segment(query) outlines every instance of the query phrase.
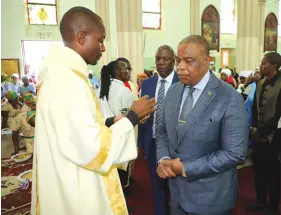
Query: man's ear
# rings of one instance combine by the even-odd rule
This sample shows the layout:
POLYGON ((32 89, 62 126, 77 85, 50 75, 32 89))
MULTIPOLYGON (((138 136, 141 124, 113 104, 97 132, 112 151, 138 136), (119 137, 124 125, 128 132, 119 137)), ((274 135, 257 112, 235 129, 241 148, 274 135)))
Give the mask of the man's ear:
POLYGON ((80 45, 84 45, 85 41, 86 41, 86 37, 87 35, 85 31, 79 31, 77 34, 77 40, 80 45))

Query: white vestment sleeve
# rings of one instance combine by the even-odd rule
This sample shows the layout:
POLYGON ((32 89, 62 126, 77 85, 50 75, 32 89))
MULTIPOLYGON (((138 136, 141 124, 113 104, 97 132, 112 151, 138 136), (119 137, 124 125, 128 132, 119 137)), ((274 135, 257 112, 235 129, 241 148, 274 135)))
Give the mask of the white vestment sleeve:
POLYGON ((112 165, 127 162, 136 158, 137 156, 137 152, 134 133, 134 128, 130 121, 126 118, 122 119, 110 128, 108 128, 104 125, 100 125, 97 120, 97 111, 91 92, 82 81, 81 85, 66 89, 60 88, 62 89, 56 91, 56 96, 50 102, 49 114, 56 134, 56 142, 58 143, 59 151, 69 160, 77 165, 90 170, 104 173, 108 171, 112 165))

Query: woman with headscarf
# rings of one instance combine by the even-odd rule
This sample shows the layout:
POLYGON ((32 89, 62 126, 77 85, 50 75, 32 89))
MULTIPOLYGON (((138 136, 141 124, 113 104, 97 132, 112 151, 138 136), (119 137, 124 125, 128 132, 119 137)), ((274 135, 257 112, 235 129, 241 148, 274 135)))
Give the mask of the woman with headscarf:
POLYGON ((33 153, 34 139, 35 116, 35 107, 34 105, 31 111, 19 113, 14 119, 12 122, 11 126, 12 132, 12 140, 15 148, 15 152, 12 154, 18 154, 20 149, 19 148, 19 133, 23 134, 22 138, 27 152, 28 153, 32 154, 33 153))
POLYGON ((23 84, 21 87, 20 85, 19 92, 21 96, 26 93, 33 93, 31 94, 36 95, 36 89, 34 85, 34 84, 29 82, 30 77, 27 75, 23 76, 22 79, 23 84))
POLYGON ((138 75, 137 74, 137 78, 138 90, 139 94, 140 93, 143 81, 149 78, 148 77, 145 73, 143 73, 138 75))
POLYGON ((236 82, 232 75, 231 74, 231 70, 226 68, 225 68, 221 70, 221 80, 222 80, 227 83, 234 87, 235 89, 236 87, 236 82))
POLYGON ((5 111, 8 112, 8 126, 10 127, 12 121, 15 116, 21 112, 21 108, 23 107, 23 104, 19 102, 19 98, 17 92, 13 91, 8 91, 5 97, 6 97, 8 102, 7 102, 1 107, 1 111, 5 111))
POLYGON ((247 78, 251 76, 252 76, 253 71, 247 70, 243 71, 240 72, 239 80, 239 84, 237 88, 237 92, 238 92, 243 96, 244 100, 246 100, 249 93, 250 93, 251 89, 251 85, 248 84, 250 83, 246 83, 247 78))

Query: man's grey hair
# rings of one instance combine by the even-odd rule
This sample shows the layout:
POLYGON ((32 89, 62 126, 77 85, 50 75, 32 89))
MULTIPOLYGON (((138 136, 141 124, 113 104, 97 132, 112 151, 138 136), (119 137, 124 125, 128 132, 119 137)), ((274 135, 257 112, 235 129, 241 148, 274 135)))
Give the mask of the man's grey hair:
POLYGON ((158 51, 159 52, 161 50, 167 50, 169 53, 170 51, 170 53, 174 58, 175 56, 175 54, 173 48, 168 45, 164 45, 160 46, 157 50, 156 53, 156 55, 158 51))
POLYGON ((189 44, 191 43, 203 46, 205 50, 205 53, 208 57, 209 55, 209 45, 207 40, 203 37, 199 35, 191 35, 186 37, 178 44, 178 48, 181 45, 185 44, 189 44))

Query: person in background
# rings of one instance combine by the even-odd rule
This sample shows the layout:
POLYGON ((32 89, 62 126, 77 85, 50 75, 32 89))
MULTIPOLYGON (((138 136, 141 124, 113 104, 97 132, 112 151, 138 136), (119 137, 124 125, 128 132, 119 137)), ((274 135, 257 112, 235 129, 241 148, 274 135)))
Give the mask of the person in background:
POLYGON ((235 88, 236 88, 236 82, 232 75, 231 74, 231 70, 226 68, 225 68, 223 69, 222 69, 220 73, 221 73, 221 80, 227 83, 235 88))
POLYGON ((27 76, 29 76, 29 82, 32 84, 36 85, 37 83, 34 71, 33 73, 31 73, 27 76))
POLYGON ((144 149, 145 153, 145 157, 148 162, 148 166, 152 184, 153 199, 154 205, 154 215, 164 215, 168 214, 168 202, 167 181, 160 179, 156 172, 157 167, 156 150, 156 140, 159 133, 159 125, 163 110, 163 105, 166 94, 169 88, 174 84, 179 81, 177 74, 174 72, 175 58, 175 54, 173 49, 170 46, 164 45, 157 49, 155 56, 155 60, 156 68, 160 76, 155 76, 151 78, 144 81, 142 87, 141 96, 146 95, 156 98, 158 103, 157 107, 157 111, 143 124, 139 125, 138 132, 138 147, 144 149))
POLYGON ((35 98, 29 93, 28 95, 24 95, 24 100, 26 104, 30 107, 29 111, 22 112, 17 115, 12 122, 11 126, 12 134, 12 140, 15 147, 15 151, 14 154, 17 154, 19 151, 19 133, 23 132, 23 137, 20 137, 23 139, 25 147, 27 152, 31 154, 33 153, 34 137, 34 126, 29 125, 29 121, 30 121, 34 120, 36 107, 35 98))
MULTIPOLYGON (((18 93, 14 91, 9 91, 6 93, 6 97, 8 101, 7 103, 1 106, 1 111, 2 113, 5 112, 5 115, 3 115, 3 120, 6 124, 6 120, 7 122, 8 127, 12 129, 13 124, 14 126, 14 121, 15 119, 20 113, 25 112, 25 109, 23 109, 23 104, 19 102, 19 100, 18 93)), ((14 153, 11 155, 14 155, 18 153, 19 151, 19 143, 17 142, 13 142, 14 146, 14 153)))
MULTIPOLYGON (((256 90, 256 85, 259 81, 263 79, 263 77, 260 72, 256 70, 253 77, 251 74, 246 80, 244 84, 244 88, 248 88, 246 87, 250 86, 250 91, 245 102, 246 111, 247 111, 248 118, 249 130, 252 124, 252 106, 256 90)), ((253 143, 252 140, 249 140, 249 147, 252 147, 253 143)))
MULTIPOLYGON (((117 60, 111 62, 107 65, 103 66, 101 72, 101 76, 100 99, 102 100, 106 100, 111 111, 113 116, 117 116, 123 113, 126 113, 137 98, 133 94, 123 83, 130 79, 130 72, 131 70, 127 68, 127 64, 123 61, 117 60)), ((119 174, 121 183, 125 196, 131 195, 129 187, 130 183, 130 169, 127 165, 125 169, 118 169, 119 174)), ((131 166, 131 164, 128 165, 131 166)))
POLYGON ((19 92, 21 96, 26 93, 33 93, 31 94, 36 95, 36 89, 34 85, 34 84, 29 82, 30 76, 26 75, 22 77, 22 80, 23 84, 21 87, 20 85, 19 92))
POLYGON ((143 81, 149 78, 148 77, 145 73, 141 73, 143 74, 138 74, 137 77, 138 90, 139 94, 140 94, 142 86, 143 81))
MULTIPOLYGON (((239 84, 237 88, 237 91, 243 96, 244 100, 246 100, 251 90, 251 86, 248 82, 246 85, 246 81, 249 76, 253 77, 253 71, 252 71, 245 70, 240 72, 239 80, 239 84)), ((252 79, 248 79, 248 81, 250 80, 252 79)))
POLYGON ((1 88, 1 129, 6 128, 8 128, 8 111, 4 111, 2 110, 2 106, 6 105, 8 102, 7 98, 4 96, 6 96, 6 92, 4 88, 3 87, 2 85, 1 88))
POLYGON ((246 212, 254 212, 267 209, 267 215, 279 215, 280 191, 280 162, 278 158, 278 152, 280 145, 280 141, 273 141, 275 138, 275 133, 278 127, 278 122, 281 116, 281 74, 279 70, 281 66, 281 55, 275 52, 270 52, 265 54, 261 62, 260 72, 266 77, 257 83, 256 91, 253 103, 252 114, 251 138, 254 143, 252 158, 253 162, 254 180, 256 195, 256 202, 246 207, 246 212), (269 206, 267 200, 267 194, 269 194, 269 206))
POLYGON ((19 79, 19 75, 15 73, 14 74, 13 73, 11 77, 12 81, 13 82, 8 82, 4 84, 4 88, 6 92, 10 91, 14 91, 19 93, 19 90, 20 84, 18 80, 19 79))
POLYGON ((236 67, 232 68, 234 69, 229 69, 231 70, 231 74, 235 80, 237 84, 239 81, 239 75, 236 71, 236 67))
POLYGON ((219 79, 221 79, 221 75, 219 71, 218 73, 216 70, 216 68, 213 64, 211 67, 210 65, 210 69, 213 74, 219 79))
POLYGON ((100 88, 100 80, 96 77, 91 74, 93 73, 89 73, 89 80, 92 86, 96 89, 100 88))
POLYGON ((127 64, 122 61, 113 61, 106 65, 102 67, 101 74, 100 99, 106 99, 113 114, 117 116, 121 114, 123 109, 128 109, 137 98, 133 96, 133 93, 123 84, 130 79, 130 69, 127 69, 127 64))
MULTIPOLYGON (((120 61, 125 63, 130 74, 131 74, 132 70, 131 64, 130 63, 128 59, 124 58, 119 58, 115 61, 120 61)), ((124 81, 124 85, 129 89, 130 89, 131 92, 132 90, 130 83, 129 84, 130 79, 126 81, 124 81)))

